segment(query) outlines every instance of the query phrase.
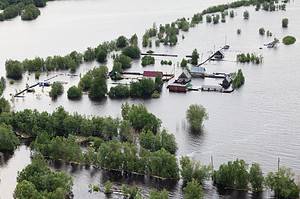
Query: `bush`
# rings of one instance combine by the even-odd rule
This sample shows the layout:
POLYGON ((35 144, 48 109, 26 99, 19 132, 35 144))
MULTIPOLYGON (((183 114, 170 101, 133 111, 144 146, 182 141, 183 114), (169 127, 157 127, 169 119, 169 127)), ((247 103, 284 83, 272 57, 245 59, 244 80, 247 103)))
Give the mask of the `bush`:
POLYGON ((109 92, 108 94, 110 98, 114 98, 118 99, 127 98, 130 96, 130 91, 128 86, 124 85, 118 85, 115 87, 111 87, 109 92))
POLYGON ((28 4, 30 5, 25 6, 24 10, 22 11, 21 18, 23 20, 33 20, 37 18, 40 14, 40 10, 33 4, 28 4))
POLYGON ((272 172, 269 173, 266 178, 266 183, 267 187, 274 191, 276 197, 283 198, 295 199, 299 198, 299 188, 295 182, 294 178, 294 174, 288 169, 284 168, 280 168, 279 171, 274 173, 272 172))
POLYGON ((154 57, 146 55, 146 57, 145 55, 142 59, 142 66, 152 65, 155 64, 155 60, 154 57))
POLYGON ((20 143, 18 139, 13 132, 11 128, 5 125, 1 124, 0 127, 0 152, 13 152, 20 143))
POLYGON ((193 180, 192 181, 187 183, 187 186, 183 189, 184 195, 184 199, 202 199, 203 197, 203 191, 202 187, 197 181, 193 180))
POLYGON ((140 53, 141 55, 140 49, 136 46, 129 46, 125 47, 122 51, 122 55, 123 54, 133 59, 139 59, 140 57, 140 53))
POLYGON ((18 80, 22 78, 23 71, 23 67, 21 62, 12 60, 7 60, 5 63, 6 71, 8 79, 9 78, 11 78, 15 80, 18 80))
POLYGON ((249 13, 246 9, 246 11, 244 11, 243 16, 245 20, 248 20, 249 18, 249 13))
POLYGON ((189 124, 190 128, 192 131, 193 132, 201 132, 204 120, 209 118, 205 108, 203 106, 194 104, 196 105, 190 105, 186 113, 186 117, 189 124))
POLYGON ((191 64, 194 65, 198 65, 199 53, 198 54, 197 49, 194 49, 193 53, 192 51, 192 55, 191 64))
POLYGON ((116 45, 117 48, 123 48, 127 46, 128 46, 128 41, 126 37, 125 36, 121 36, 117 38, 116 45))
POLYGON ((282 27, 284 28, 288 28, 288 24, 289 22, 288 18, 284 18, 283 20, 282 18, 282 27))
POLYGON ((187 67, 188 61, 187 60, 183 58, 180 65, 182 67, 187 67))
POLYGON ((296 38, 292 36, 287 36, 283 38, 282 42, 286 45, 291 45, 295 43, 296 42, 296 38))
POLYGON ((63 89, 64 91, 62 83, 58 82, 54 82, 51 87, 51 90, 49 94, 52 99, 55 99, 59 96, 63 94, 63 89))
POLYGON ((82 96, 82 90, 79 88, 75 86, 73 86, 69 88, 67 92, 67 95, 69 99, 80 99, 82 96))
POLYGON ((259 30, 259 34, 263 36, 265 35, 265 29, 264 28, 260 28, 259 30))
POLYGON ((239 88, 244 84, 245 80, 244 76, 241 69, 239 69, 237 74, 235 76, 232 82, 232 86, 234 89, 238 89, 239 88))
POLYGON ((123 54, 116 56, 116 59, 115 57, 114 62, 117 62, 121 64, 121 68, 123 69, 127 69, 131 67, 131 65, 132 59, 129 57, 123 54))

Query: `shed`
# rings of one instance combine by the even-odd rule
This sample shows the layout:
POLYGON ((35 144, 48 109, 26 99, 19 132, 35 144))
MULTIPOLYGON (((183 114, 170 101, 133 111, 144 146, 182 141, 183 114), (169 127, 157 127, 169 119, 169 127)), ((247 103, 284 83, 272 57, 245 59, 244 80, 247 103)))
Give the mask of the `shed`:
POLYGON ((225 56, 223 52, 219 50, 220 51, 215 52, 213 56, 214 59, 218 60, 222 60, 225 56))
POLYGON ((191 81, 191 74, 186 70, 185 69, 177 79, 176 81, 175 79, 175 83, 184 84, 185 84, 191 81))
POLYGON ((199 77, 204 78, 205 76, 206 69, 204 67, 198 66, 199 67, 195 66, 192 66, 190 69, 190 73, 192 77, 199 77))
POLYGON ((173 84, 170 84, 166 87, 168 88, 170 92, 185 93, 187 92, 187 85, 185 84, 171 83, 173 84))

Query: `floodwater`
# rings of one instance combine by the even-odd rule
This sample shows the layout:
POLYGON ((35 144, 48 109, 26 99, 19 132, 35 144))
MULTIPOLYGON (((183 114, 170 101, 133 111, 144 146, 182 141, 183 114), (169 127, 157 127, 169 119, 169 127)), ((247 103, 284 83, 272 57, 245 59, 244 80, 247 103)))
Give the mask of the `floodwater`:
MULTIPOLYGON (((159 70, 170 73, 174 71, 178 76, 182 71, 176 64, 186 55, 191 54, 192 50, 197 48, 204 60, 214 50, 224 45, 226 37, 231 47, 225 54, 225 61, 207 63, 205 66, 208 72, 234 72, 241 67, 246 78, 246 83, 241 89, 230 94, 195 92, 184 94, 169 93, 165 85, 160 99, 142 100, 126 100, 130 103, 142 103, 162 120, 163 127, 175 135, 178 145, 178 156, 187 155, 206 164, 213 158, 215 168, 224 162, 238 158, 243 159, 250 163, 255 162, 260 163, 265 173, 276 170, 278 156, 281 165, 292 168, 298 180, 300 175, 300 108, 299 77, 300 49, 299 42, 291 46, 279 45, 277 49, 267 49, 262 45, 273 40, 273 37, 262 37, 257 33, 260 26, 272 32, 274 36, 280 39, 289 34, 300 39, 300 26, 299 20, 300 6, 299 1, 291 1, 286 12, 255 12, 253 8, 243 8, 235 10, 237 15, 233 20, 228 18, 226 23, 215 25, 203 23, 185 33, 185 39, 179 38, 179 44, 172 48, 162 46, 158 48, 153 47, 153 51, 180 55, 178 59, 171 59, 176 66, 160 66, 160 59, 156 59, 156 66, 141 67, 139 62, 134 63, 130 71, 159 70), (200 135, 193 135, 188 130, 185 119, 185 112, 190 104, 202 104, 209 112, 209 120, 205 121, 204 132, 200 135), (252 52, 263 55, 264 61, 262 65, 237 64, 234 59, 239 52, 252 52), (281 29, 281 20, 288 16, 290 23, 288 29, 281 29), (245 9, 250 10, 250 20, 244 21, 242 15, 245 9), (239 27, 242 31, 241 36, 235 33, 239 27)), ((95 46, 102 41, 114 39, 121 34, 129 36, 136 32, 140 37, 146 28, 152 26, 153 21, 157 24, 170 22, 180 17, 190 17, 195 13, 211 5, 222 4, 222 0, 214 1, 179 0, 175 2, 170 0, 152 2, 141 0, 122 1, 118 0, 78 0, 74 1, 64 1, 50 2, 38 20, 31 22, 23 22, 18 18, 11 21, 0 23, 0 41, 2 49, 0 53, 1 75, 5 75, 4 63, 7 58, 19 59, 58 54, 65 54, 73 50, 81 51, 90 46, 95 46)), ((65 93, 55 101, 51 101, 47 89, 36 88, 36 94, 26 94, 25 98, 12 100, 12 106, 16 111, 28 108, 44 111, 52 111, 59 106, 63 106, 68 111, 82 114, 120 117, 120 107, 125 100, 114 100, 107 99, 100 102, 91 102, 86 94, 81 101, 69 101, 65 93)), ((12 198, 17 173, 30 162, 30 150, 22 145, 12 157, 0 165, 0 198, 12 198)), ((81 168, 77 169, 62 165, 60 168, 69 172, 74 178, 74 198, 104 198, 101 194, 88 194, 88 184, 103 182, 107 176, 98 171, 81 168)), ((215 188, 208 184, 205 188, 206 198, 271 198, 271 192, 258 197, 243 193, 219 194, 215 188)), ((9 99, 11 93, 24 88, 26 83, 35 83, 34 75, 25 75, 22 81, 16 82, 7 88, 4 95, 9 99)), ((53 80, 65 81, 65 91, 71 86, 78 83, 79 78, 62 75, 53 80)), ((136 180, 128 183, 138 185, 145 190, 161 186, 150 181, 136 180)), ((199 80, 192 80, 193 88, 205 84, 218 84, 218 81, 211 79, 199 80)), ((182 197, 180 185, 169 185, 173 199, 182 197)), ((76 73, 83 74, 98 63, 82 64, 76 73)), ((106 64, 111 68, 111 60, 106 64)), ((50 72, 49 77, 55 74, 50 72)), ((46 79, 45 75, 40 79, 46 79)))

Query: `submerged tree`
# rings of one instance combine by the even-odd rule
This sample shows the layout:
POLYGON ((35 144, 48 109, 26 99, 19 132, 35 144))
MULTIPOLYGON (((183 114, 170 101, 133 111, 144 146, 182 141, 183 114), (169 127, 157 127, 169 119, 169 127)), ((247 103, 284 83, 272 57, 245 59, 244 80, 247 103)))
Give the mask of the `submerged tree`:
POLYGON ((193 133, 194 132, 201 132, 204 120, 208 119, 208 115, 205 108, 203 106, 194 104, 195 105, 190 105, 186 113, 186 118, 193 133))
POLYGON ((192 180, 192 181, 187 183, 187 186, 183 189, 184 195, 184 199, 202 199, 203 197, 203 191, 202 187, 196 180, 192 180))

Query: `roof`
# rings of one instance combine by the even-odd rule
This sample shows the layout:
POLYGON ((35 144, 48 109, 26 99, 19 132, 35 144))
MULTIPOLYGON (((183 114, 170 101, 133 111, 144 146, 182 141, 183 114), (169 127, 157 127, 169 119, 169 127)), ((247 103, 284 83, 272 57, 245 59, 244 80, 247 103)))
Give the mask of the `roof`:
POLYGON ((191 72, 194 73, 205 73, 206 69, 204 67, 198 66, 200 67, 192 66, 190 69, 191 72))
POLYGON ((143 74, 144 77, 162 77, 163 75, 163 73, 159 71, 144 71, 143 74))
POLYGON ((224 53, 222 51, 218 51, 214 53, 214 56, 219 56, 224 57, 224 53))
POLYGON ((191 75, 188 71, 184 70, 178 78, 182 78, 189 79, 191 78, 191 75))

